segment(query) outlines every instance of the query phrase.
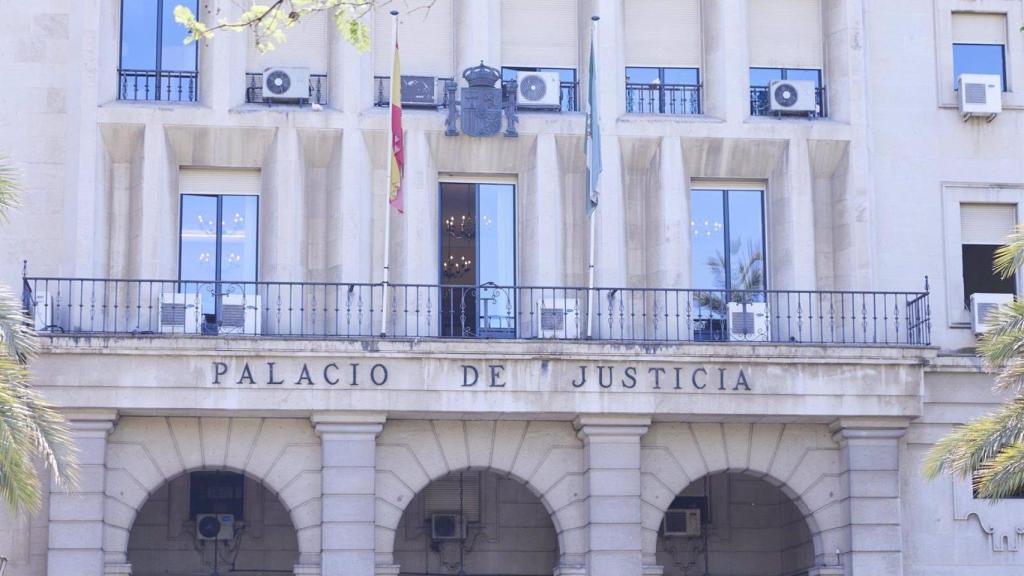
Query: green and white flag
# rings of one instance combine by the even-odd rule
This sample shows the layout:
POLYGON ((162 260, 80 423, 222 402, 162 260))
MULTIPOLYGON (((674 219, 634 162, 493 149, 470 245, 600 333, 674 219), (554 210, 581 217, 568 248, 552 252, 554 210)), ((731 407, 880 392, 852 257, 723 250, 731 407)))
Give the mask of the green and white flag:
POLYGON ((598 96, 596 55, 594 31, 592 26, 589 65, 588 109, 586 135, 587 181, 587 197, 586 202, 588 215, 592 215, 598 204, 599 196, 599 180, 602 169, 600 134, 600 127, 598 117, 598 96))

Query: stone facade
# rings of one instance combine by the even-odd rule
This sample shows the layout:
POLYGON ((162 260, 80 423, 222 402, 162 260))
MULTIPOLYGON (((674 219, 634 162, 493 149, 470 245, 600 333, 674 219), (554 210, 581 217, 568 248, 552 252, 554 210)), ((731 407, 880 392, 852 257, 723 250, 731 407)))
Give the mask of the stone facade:
MULTIPOLYGON (((600 207, 595 214, 597 286, 676 289, 693 287, 690 191, 707 186, 753 186, 763 191, 767 266, 772 290, 857 292, 929 289, 930 341, 877 345, 830 335, 810 344, 788 332, 769 342, 694 341, 692 330, 656 325, 657 343, 641 339, 437 339, 437 314, 378 339, 371 317, 357 319, 359 337, 275 337, 269 329, 316 320, 316 305, 279 306, 262 336, 155 335, 153 325, 111 333, 44 333, 43 351, 33 368, 38 388, 66 411, 81 455, 82 477, 74 492, 47 491, 40 512, 14 517, 0 509, 0 552, 14 576, 175 576, 213 571, 211 548, 232 564, 221 573, 369 576, 456 573, 576 576, 876 576, 1012 576, 1024 571, 1024 500, 990 504, 974 498, 966 482, 920 477, 921 458, 952 427, 991 410, 1001 400, 975 357, 964 297, 960 206, 968 202, 1024 206, 1023 86, 1022 0, 780 1, 776 5, 820 26, 815 47, 827 92, 827 118, 751 117, 750 73, 760 0, 521 0, 514 13, 506 0, 440 0, 431 16, 403 22, 406 73, 456 76, 481 60, 498 67, 530 48, 502 24, 559 17, 573 23, 553 49, 569 46, 581 104, 589 87, 590 15, 601 15, 595 48, 604 164, 600 207), (637 64, 635 23, 648 17, 652 37, 668 43, 681 32, 657 27, 657 16, 690 5, 699 46, 701 115, 631 114, 623 69, 637 64), (954 12, 1001 14, 1007 23, 1004 111, 992 121, 960 119, 951 80, 954 12), (213 470, 244 475, 246 520, 239 537, 220 550, 195 539, 190 473, 213 470), (666 535, 666 516, 677 499, 702 512, 700 536, 666 535), (467 523, 463 539, 431 533, 437 515, 455 514, 467 523)), ((0 151, 18 165, 23 204, 0 234, 0 281, 19 288, 25 259, 32 278, 179 279, 179 199, 183 170, 211 169, 259 171, 258 278, 262 281, 380 285, 385 244, 389 242, 392 283, 436 285, 440 182, 499 182, 516 186, 515 279, 523 286, 586 286, 589 223, 584 206, 586 116, 580 112, 521 112, 517 138, 445 136, 442 110, 405 110, 405 214, 392 214, 391 237, 384 239, 388 112, 374 103, 383 51, 358 52, 332 31, 300 45, 324 67, 328 97, 323 107, 247 103, 247 74, 260 59, 245 34, 223 34, 199 47, 196 102, 119 100, 120 0, 43 0, 7 5, 0 27, 5 85, 0 94, 0 151)), ((95 306, 79 293, 68 329, 117 321, 129 311, 95 306)), ((907 318, 900 309, 859 313, 858 331, 883 321, 905 331, 907 318)), ((237 10, 232 0, 210 0, 208 14, 237 10)), ((616 326, 633 336, 653 323, 643 319, 616 326)), ((667 317, 687 313, 678 304, 658 311, 667 317)), ((807 307, 824 324, 821 300, 807 307)))

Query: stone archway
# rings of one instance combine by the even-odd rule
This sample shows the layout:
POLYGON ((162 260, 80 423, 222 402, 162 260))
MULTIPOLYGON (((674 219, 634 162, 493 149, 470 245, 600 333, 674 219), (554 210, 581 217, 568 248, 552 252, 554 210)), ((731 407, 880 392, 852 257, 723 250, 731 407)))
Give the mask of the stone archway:
POLYGON ((104 525, 104 554, 107 574, 123 574, 130 570, 127 560, 128 541, 132 527, 140 510, 153 493, 170 480, 188 471, 207 469, 232 470, 258 480, 279 499, 289 515, 297 537, 299 559, 295 569, 297 573, 319 573, 321 545, 321 445, 308 420, 261 418, 135 417, 123 417, 110 434, 107 450, 104 525))
POLYGON ((376 483, 376 543, 378 574, 397 574, 394 551, 396 532, 404 512, 413 498, 431 483, 453 472, 469 469, 486 470, 518 481, 537 497, 548 513, 558 537, 559 566, 582 565, 586 549, 586 512, 583 499, 583 446, 571 424, 566 422, 396 420, 388 422, 378 439, 376 483))

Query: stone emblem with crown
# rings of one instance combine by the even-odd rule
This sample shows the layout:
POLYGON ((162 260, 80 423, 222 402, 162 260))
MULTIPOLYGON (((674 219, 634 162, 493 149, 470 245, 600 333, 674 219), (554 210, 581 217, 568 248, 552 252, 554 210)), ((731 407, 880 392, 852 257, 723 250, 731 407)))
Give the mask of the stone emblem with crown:
POLYGON ((460 123, 462 132, 469 136, 480 137, 492 136, 501 131, 502 115, 506 118, 505 136, 517 136, 516 125, 515 100, 516 90, 515 81, 498 84, 501 79, 500 71, 481 62, 479 65, 465 70, 462 76, 468 85, 461 88, 461 96, 457 101, 456 94, 458 88, 455 82, 450 82, 446 87, 448 95, 448 115, 446 119, 446 135, 453 136, 459 134, 458 125, 460 123))

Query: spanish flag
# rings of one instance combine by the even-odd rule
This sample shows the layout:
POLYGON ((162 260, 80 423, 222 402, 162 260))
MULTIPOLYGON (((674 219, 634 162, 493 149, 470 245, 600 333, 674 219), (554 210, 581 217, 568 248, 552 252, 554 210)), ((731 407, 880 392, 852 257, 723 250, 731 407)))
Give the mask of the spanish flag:
POLYGON ((391 111, 390 127, 391 145, 389 201, 399 212, 403 214, 403 193, 402 188, 404 168, 404 141, 402 125, 401 86, 399 51, 396 30, 393 65, 391 76, 390 112, 391 111))

